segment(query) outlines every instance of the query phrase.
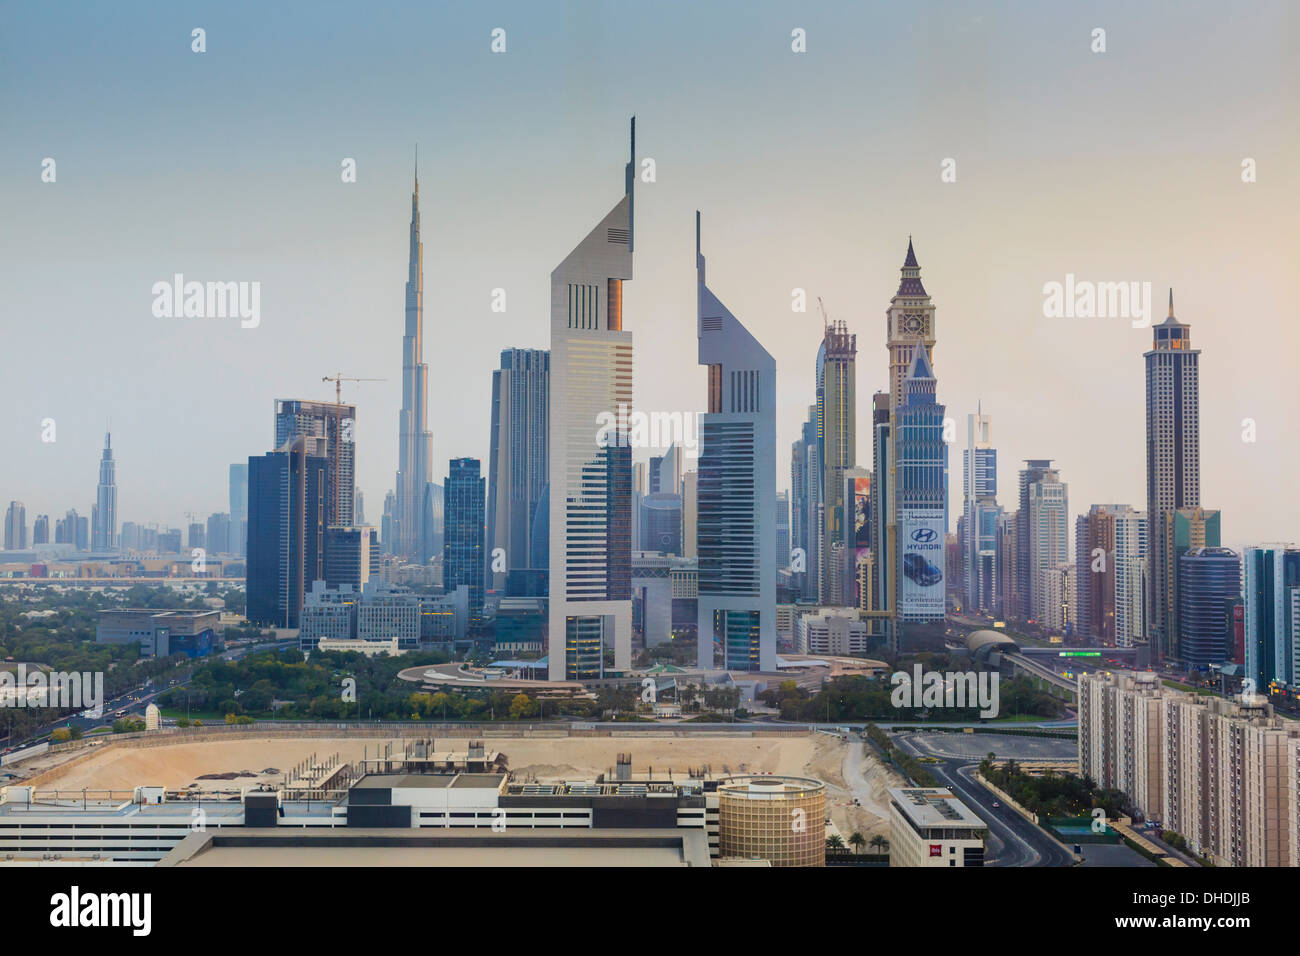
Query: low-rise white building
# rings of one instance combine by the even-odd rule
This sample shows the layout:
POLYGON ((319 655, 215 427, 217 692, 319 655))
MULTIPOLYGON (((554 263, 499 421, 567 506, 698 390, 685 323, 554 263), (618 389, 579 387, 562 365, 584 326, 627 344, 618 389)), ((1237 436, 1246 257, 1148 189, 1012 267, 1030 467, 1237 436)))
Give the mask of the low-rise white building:
POLYGON ((890 867, 952 867, 983 866, 985 838, 988 826, 947 788, 890 789, 890 867))

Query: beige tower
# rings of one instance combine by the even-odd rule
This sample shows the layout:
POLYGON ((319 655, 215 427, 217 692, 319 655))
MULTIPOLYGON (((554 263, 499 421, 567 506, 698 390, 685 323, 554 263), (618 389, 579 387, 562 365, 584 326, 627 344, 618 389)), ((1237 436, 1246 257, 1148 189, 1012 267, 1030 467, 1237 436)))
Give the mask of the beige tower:
POLYGON ((913 356, 916 341, 921 340, 926 348, 926 356, 933 368, 932 350, 935 343, 935 310, 920 278, 920 270, 909 236, 909 245, 901 273, 900 285, 887 310, 888 332, 887 344, 890 355, 890 392, 893 408, 901 407, 903 397, 903 383, 913 356))

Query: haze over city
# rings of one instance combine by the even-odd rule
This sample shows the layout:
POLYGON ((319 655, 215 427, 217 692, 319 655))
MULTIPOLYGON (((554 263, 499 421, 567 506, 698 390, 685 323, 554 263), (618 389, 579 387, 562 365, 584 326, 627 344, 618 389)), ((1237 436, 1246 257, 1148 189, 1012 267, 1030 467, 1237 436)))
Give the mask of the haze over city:
MULTIPOLYGON (((1030 4, 809 11, 762 3, 624 9, 569 3, 561 16, 526 5, 360 17, 353 5, 322 5, 306 16, 247 5, 185 12, 147 3, 72 26, 40 6, 9 10, 4 37, 0 197, 8 364, 0 485, 34 514, 88 509, 106 420, 112 417, 122 519, 180 526, 183 512, 221 509, 228 465, 270 448, 274 398, 333 398, 327 373, 387 378, 344 389, 358 408, 358 485, 375 515, 394 479, 406 232, 413 154, 419 142, 425 223, 426 327, 435 481, 453 456, 487 457, 490 372, 502 347, 547 345, 547 276, 604 205, 617 180, 627 114, 638 114, 641 155, 655 159, 658 178, 637 196, 637 271, 626 292, 626 327, 635 334, 635 406, 649 411, 702 409, 705 373, 693 362, 693 209, 702 208, 713 283, 778 360, 778 487, 788 486, 788 450, 812 397, 813 359, 823 331, 816 296, 858 336, 858 421, 885 380, 884 317, 910 233, 937 312, 936 374, 958 434, 978 401, 992 417, 1003 488, 1012 488, 1020 458, 1053 457, 1075 503, 1144 500, 1142 358, 1151 334, 1120 319, 1045 319, 1042 285, 1066 278, 1151 282, 1158 322, 1169 286, 1202 354, 1202 501, 1224 511, 1224 544, 1258 541, 1300 521, 1300 502, 1269 493, 1300 461, 1284 430, 1300 409, 1287 364, 1297 352, 1294 218, 1297 70, 1284 54, 1297 40, 1295 15, 1283 3, 1243 5, 1227 22, 1213 3, 1133 10, 1119 3, 1082 13, 1030 4), (261 281, 262 323, 153 317, 149 287, 179 271, 197 280, 261 281), (202 20, 210 47, 201 58, 173 39, 202 20), (1091 53, 1086 37, 1094 25, 1107 29, 1108 51, 1091 53), (791 27, 807 30, 808 53, 790 53, 791 27), (509 52, 492 55, 489 32, 506 28, 509 52), (357 183, 340 182, 340 161, 357 159, 357 183), (58 161, 57 183, 40 181, 42 158, 58 161), (1258 160, 1258 181, 1241 182, 1242 158, 1258 160), (793 288, 807 290, 808 311, 791 313, 793 288), (57 442, 41 443, 43 418, 57 420, 57 442), (956 182, 940 181, 943 159, 956 159, 956 182), (1257 422, 1258 441, 1242 442, 1242 419, 1257 422), (496 288, 507 290, 506 312, 490 311, 496 288)), ((954 460, 950 496, 961 490, 954 460)))

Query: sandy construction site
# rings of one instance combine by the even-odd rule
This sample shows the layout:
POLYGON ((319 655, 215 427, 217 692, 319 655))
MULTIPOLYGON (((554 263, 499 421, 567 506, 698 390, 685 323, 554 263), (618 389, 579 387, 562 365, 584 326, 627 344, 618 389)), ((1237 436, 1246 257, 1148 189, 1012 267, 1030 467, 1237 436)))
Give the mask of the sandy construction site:
MULTIPOLYGON (((589 737, 487 737, 484 742, 488 749, 504 752, 515 780, 564 781, 590 780, 613 769, 618 753, 631 753, 633 776, 684 774, 707 767, 712 774, 762 772, 812 776, 826 783, 829 815, 846 839, 855 830, 869 838, 877 833, 888 836, 887 787, 904 785, 900 777, 884 769, 872 755, 864 754, 862 742, 816 733, 797 736, 759 737, 713 735, 589 737)), ((283 773, 313 753, 323 758, 337 753, 346 762, 374 755, 385 740, 346 738, 267 738, 216 740, 143 748, 109 747, 91 757, 53 771, 41 781, 40 789, 79 790, 126 790, 144 784, 182 790, 196 783, 203 789, 234 789, 283 782, 283 773)), ((438 738, 439 748, 465 750, 466 739, 438 738)))

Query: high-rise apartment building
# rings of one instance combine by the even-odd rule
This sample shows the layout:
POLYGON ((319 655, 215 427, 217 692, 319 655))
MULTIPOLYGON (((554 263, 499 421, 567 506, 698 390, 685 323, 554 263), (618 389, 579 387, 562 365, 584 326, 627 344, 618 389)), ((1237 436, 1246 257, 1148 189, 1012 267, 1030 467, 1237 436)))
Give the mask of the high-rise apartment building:
POLYGON ((1042 590, 1043 572, 1057 567, 1069 560, 1068 543, 1069 524, 1068 509, 1068 486, 1060 480, 1058 471, 1050 467, 1050 461, 1028 462, 1033 480, 1024 485, 1025 472, 1021 472, 1024 491, 1024 532, 1029 540, 1018 542, 1021 552, 1025 555, 1026 567, 1021 569, 1022 577, 1027 576, 1029 619, 1041 622, 1046 618, 1046 601, 1042 590))
POLYGON ((38 515, 33 523, 32 542, 32 546, 50 543, 49 515, 38 515))
MULTIPOLYGON (((700 220, 697 212, 696 231, 698 362, 708 369, 707 411, 701 419, 697 493, 698 615, 698 661, 701 668, 715 667, 715 642, 722 650, 722 666, 729 670, 776 670, 776 517, 771 502, 775 499, 776 361, 708 287, 700 241, 700 220)), ((835 397, 835 446, 852 454, 852 354, 847 359, 847 381, 840 366, 828 364, 828 374, 837 383, 827 392, 835 397), (846 399, 850 406, 846 413, 839 405, 846 399)), ((843 468, 839 468, 839 500, 843 500, 843 468)))
POLYGON ((1176 584, 1176 559, 1170 552, 1168 515, 1178 509, 1199 507, 1199 351, 1191 348, 1190 327, 1175 319, 1171 289, 1168 319, 1153 327, 1153 348, 1144 354, 1146 382, 1146 471, 1147 477, 1148 553, 1152 572, 1149 576, 1148 627, 1153 648, 1158 657, 1177 656, 1177 597, 1170 591, 1176 584))
POLYGON ((821 384, 821 467, 823 518, 823 538, 820 557, 819 599, 823 604, 843 603, 843 579, 846 572, 843 545, 847 535, 845 524, 845 476, 856 464, 856 335, 849 333, 844 321, 832 321, 827 326, 824 337, 819 380, 821 384))
POLYGON ((1131 506, 1118 504, 1093 504, 1087 514, 1077 516, 1075 524, 1075 559, 1077 592, 1076 629, 1080 636, 1107 645, 1115 645, 1117 579, 1116 528, 1118 516, 1132 511, 1131 506))
POLYGON ((246 463, 236 463, 229 466, 229 477, 230 539, 227 546, 230 555, 246 556, 247 532, 248 479, 248 467, 246 463))
POLYGON ((493 372, 487 518, 486 558, 491 569, 494 554, 501 549, 505 571, 490 572, 489 582, 492 590, 514 596, 537 596, 545 593, 546 566, 533 567, 530 559, 534 551, 531 535, 549 476, 548 453, 549 449, 550 353, 544 350, 515 349, 501 351, 499 369, 493 372))
POLYGON ((1149 569, 1146 549, 1149 541, 1146 512, 1125 508, 1114 514, 1114 641, 1117 647, 1133 647, 1146 641, 1148 632, 1146 626, 1148 587, 1146 581, 1149 569))
POLYGON ((631 450, 627 442, 626 411, 632 407, 632 333, 624 329, 623 283, 633 277, 633 187, 635 171, 635 124, 633 119, 631 153, 624 174, 625 195, 551 274, 551 365, 549 519, 549 678, 555 680, 597 677, 603 672, 604 648, 612 645, 615 670, 627 670, 631 665, 631 450), (612 428, 600 425, 613 419, 612 428))

